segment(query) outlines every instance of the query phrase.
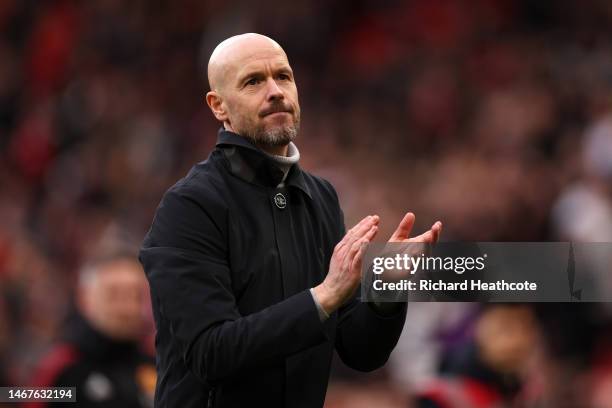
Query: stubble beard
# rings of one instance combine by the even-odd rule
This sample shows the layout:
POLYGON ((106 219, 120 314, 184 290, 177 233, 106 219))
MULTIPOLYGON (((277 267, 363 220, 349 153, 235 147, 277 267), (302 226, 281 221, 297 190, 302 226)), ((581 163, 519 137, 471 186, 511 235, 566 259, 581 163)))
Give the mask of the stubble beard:
POLYGON ((261 146, 272 146, 274 147, 287 145, 295 139, 299 133, 300 123, 299 113, 294 119, 293 123, 280 125, 267 128, 263 125, 257 126, 250 126, 250 129, 246 129, 240 133, 242 135, 256 145, 261 146))

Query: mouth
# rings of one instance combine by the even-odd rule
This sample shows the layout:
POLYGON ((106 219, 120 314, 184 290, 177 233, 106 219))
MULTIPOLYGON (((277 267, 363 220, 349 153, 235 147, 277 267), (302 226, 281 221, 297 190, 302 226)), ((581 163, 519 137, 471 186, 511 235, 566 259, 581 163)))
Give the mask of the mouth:
POLYGON ((280 110, 276 109, 275 110, 265 111, 259 115, 262 117, 264 117, 271 116, 281 114, 292 114, 292 110, 288 109, 284 109, 280 110))
POLYGON ((286 114, 286 115, 290 114, 289 112, 285 111, 279 111, 275 112, 272 112, 264 115, 264 117, 272 117, 280 115, 282 115, 286 114))

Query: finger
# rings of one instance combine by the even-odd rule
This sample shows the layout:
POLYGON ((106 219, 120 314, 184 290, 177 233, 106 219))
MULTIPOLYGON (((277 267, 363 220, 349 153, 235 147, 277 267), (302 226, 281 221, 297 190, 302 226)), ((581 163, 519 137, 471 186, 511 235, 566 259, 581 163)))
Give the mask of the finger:
POLYGON ((367 232, 372 225, 372 223, 378 223, 378 216, 368 216, 361 221, 347 233, 341 242, 339 243, 335 249, 337 252, 337 257, 342 260, 342 265, 344 265, 344 258, 347 257, 349 250, 350 252, 351 247, 356 240, 360 239, 364 232, 367 232))
POLYGON ((362 240, 357 240, 352 243, 350 247, 346 253, 345 257, 342 262, 343 270, 347 270, 351 267, 353 258, 359 249, 361 244, 362 240))
POLYGON ((434 232, 433 241, 433 243, 437 243, 441 234, 442 230, 442 223, 439 221, 437 221, 432 227, 432 231, 434 232))
POLYGON ((346 244, 348 246, 352 245, 353 242, 362 238, 366 234, 367 234, 370 229, 373 225, 377 225, 379 221, 379 216, 375 215, 369 218, 366 222, 360 224, 352 229, 351 236, 347 237, 346 244))
POLYGON ((375 225, 365 234, 364 239, 366 239, 368 243, 372 241, 377 234, 379 229, 377 225, 375 225))
POLYGON ((349 268, 352 263, 352 261, 356 254, 362 247, 366 246, 370 241, 376 234, 378 230, 378 226, 373 225, 367 232, 364 236, 359 239, 355 240, 351 246, 350 249, 346 255, 344 266, 349 268))
POLYGON ((360 238, 355 240, 352 245, 350 250, 347 256, 348 258, 352 258, 362 245, 369 243, 371 239, 375 236, 378 230, 378 226, 372 225, 368 231, 360 238))
POLYGON ((394 242, 403 240, 408 238, 413 227, 415 220, 415 216, 412 212, 408 212, 403 218, 400 222, 397 228, 388 241, 394 242))
POLYGON ((336 249, 339 249, 339 247, 344 246, 354 233, 356 229, 357 229, 363 224, 371 221, 372 216, 368 216, 366 217, 365 217, 354 226, 346 232, 344 236, 338 244, 337 243, 336 249))
POLYGON ((362 225, 370 221, 372 217, 373 216, 369 215, 360 220, 360 221, 347 231, 347 235, 348 234, 352 233, 362 225))
POLYGON ((432 233, 432 243, 435 243, 439 234, 439 229, 438 222, 436 222, 431 226, 430 230, 432 233))
POLYGON ((350 267, 351 267, 351 271, 358 271, 360 275, 361 274, 361 270, 363 258, 364 255, 367 247, 367 245, 363 244, 365 245, 360 246, 359 249, 353 258, 350 267))
POLYGON ((366 230, 373 224, 378 224, 379 220, 379 219, 378 215, 370 215, 364 218, 352 228, 349 230, 347 234, 351 234, 352 235, 357 234, 365 228, 366 230))
POLYGON ((427 243, 429 244, 437 242, 441 229, 441 222, 435 222, 431 229, 420 235, 409 239, 408 238, 407 242, 412 242, 427 243))
POLYGON ((379 218, 377 215, 373 215, 369 222, 367 223, 362 224, 354 233, 354 237, 355 239, 359 239, 363 237, 371 231, 372 227, 377 226, 379 222, 379 218))
POLYGON ((429 230, 424 233, 415 237, 408 239, 407 242, 424 243, 432 243, 434 234, 432 230, 429 230))

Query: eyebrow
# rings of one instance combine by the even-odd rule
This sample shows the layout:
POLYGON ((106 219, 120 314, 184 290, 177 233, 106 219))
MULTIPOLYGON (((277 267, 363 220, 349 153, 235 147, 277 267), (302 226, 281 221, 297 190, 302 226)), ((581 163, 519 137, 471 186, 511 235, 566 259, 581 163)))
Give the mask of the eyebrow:
MULTIPOLYGON (((241 85, 249 78, 254 77, 260 76, 264 76, 263 71, 259 69, 249 71, 245 74, 240 76, 239 79, 238 84, 241 85)), ((290 67, 288 66, 283 66, 272 70, 274 74, 280 73, 287 73, 293 75, 293 73, 290 67)))

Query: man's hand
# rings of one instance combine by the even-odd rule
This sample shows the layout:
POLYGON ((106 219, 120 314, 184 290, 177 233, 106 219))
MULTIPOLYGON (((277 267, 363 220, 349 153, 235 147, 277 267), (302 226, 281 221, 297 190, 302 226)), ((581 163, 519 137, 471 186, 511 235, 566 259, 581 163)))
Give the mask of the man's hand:
POLYGON ((400 222, 397 228, 388 241, 390 243, 420 243, 433 244, 438 241, 442 228, 442 224, 440 221, 436 221, 429 230, 422 234, 412 238, 408 238, 413 227, 415 220, 415 216, 412 212, 408 212, 400 222))
MULTIPOLYGON (((324 281, 314 288, 316 299, 326 312, 330 314, 341 306, 345 301, 351 297, 360 283, 362 260, 367 245, 375 236, 378 230, 379 216, 373 215, 365 218, 352 228, 348 232, 336 246, 330 261, 329 271, 324 281)), ((431 229, 422 234, 415 237, 409 238, 415 219, 414 213, 409 212, 404 217, 389 240, 390 243, 420 243, 431 244, 437 242, 442 229, 442 223, 438 221, 432 225, 431 229)))
POLYGON ((319 285, 314 288, 316 298, 325 311, 330 314, 341 306, 345 301, 351 297, 359 285, 361 277, 361 266, 364 253, 367 245, 374 237, 378 230, 379 217, 376 214, 365 218, 347 232, 343 238, 336 246, 330 261, 329 271, 324 281, 319 285))
MULTIPOLYGON (((436 221, 429 230, 417 236, 411 238, 409 237, 415 222, 415 216, 412 212, 408 212, 400 222, 397 228, 390 238, 388 243, 393 244, 406 244, 405 246, 399 245, 389 245, 382 253, 397 253, 399 250, 412 256, 416 256, 420 253, 427 252, 429 245, 437 243, 442 230, 442 222, 436 221)), ((399 281, 411 276, 407 271, 399 271, 391 270, 386 273, 385 278, 389 281, 399 281)))

